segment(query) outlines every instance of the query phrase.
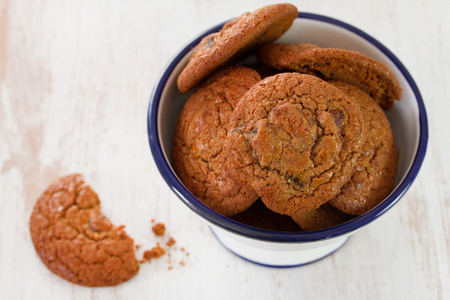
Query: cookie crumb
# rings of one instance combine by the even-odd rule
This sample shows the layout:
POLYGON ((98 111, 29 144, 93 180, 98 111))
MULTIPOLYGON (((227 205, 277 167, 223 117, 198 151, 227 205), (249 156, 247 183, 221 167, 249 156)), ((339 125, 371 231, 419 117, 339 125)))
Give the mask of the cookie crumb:
POLYGON ((157 246, 152 248, 152 249, 144 251, 143 255, 143 259, 149 261, 154 258, 159 258, 165 254, 165 250, 161 247, 160 248, 159 244, 158 242, 157 246))
POLYGON ((135 245, 136 250, 139 250, 142 246, 143 245, 135 245))
POLYGON ((165 244, 170 247, 176 243, 175 239, 174 239, 171 237, 167 243, 165 244))
POLYGON ((162 223, 158 223, 153 226, 152 227, 152 231, 153 231, 155 235, 160 236, 164 235, 166 229, 164 224, 162 223))
MULTIPOLYGON (((153 217, 151 220, 152 224, 152 230, 155 236, 166 236, 161 238, 155 238, 160 241, 156 243, 156 246, 149 250, 143 251, 143 255, 142 259, 139 263, 150 263, 153 258, 157 259, 163 256, 166 256, 167 269, 170 270, 174 269, 177 266, 182 266, 187 265, 185 261, 190 254, 182 247, 177 247, 177 242, 174 237, 170 236, 169 234, 165 235, 166 229, 166 227, 164 223, 156 221, 153 217)), ((141 248, 142 244, 137 247, 141 248)))

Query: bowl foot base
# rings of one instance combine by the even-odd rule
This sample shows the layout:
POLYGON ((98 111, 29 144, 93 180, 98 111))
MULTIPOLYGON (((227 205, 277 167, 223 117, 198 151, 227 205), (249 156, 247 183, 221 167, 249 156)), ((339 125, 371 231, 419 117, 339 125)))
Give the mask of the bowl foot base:
POLYGON ((332 254, 341 248, 348 240, 350 236, 337 237, 315 242, 299 243, 283 243, 262 241, 239 236, 217 227, 211 226, 210 228, 217 240, 227 249, 234 254, 243 259, 256 264, 268 267, 282 268, 303 266, 320 260, 332 254))

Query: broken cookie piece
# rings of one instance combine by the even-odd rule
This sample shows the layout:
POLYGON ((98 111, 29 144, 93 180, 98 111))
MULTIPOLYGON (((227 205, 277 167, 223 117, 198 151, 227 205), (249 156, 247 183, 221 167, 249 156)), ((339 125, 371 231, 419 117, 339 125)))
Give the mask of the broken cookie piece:
POLYGON ((37 253, 46 266, 54 273, 73 283, 90 287, 113 286, 128 280, 138 273, 139 267, 134 250, 134 240, 125 233, 124 226, 115 226, 100 212, 100 202, 97 194, 84 181, 81 174, 73 174, 61 178, 52 183, 36 202, 30 218, 30 229, 31 237, 37 253))

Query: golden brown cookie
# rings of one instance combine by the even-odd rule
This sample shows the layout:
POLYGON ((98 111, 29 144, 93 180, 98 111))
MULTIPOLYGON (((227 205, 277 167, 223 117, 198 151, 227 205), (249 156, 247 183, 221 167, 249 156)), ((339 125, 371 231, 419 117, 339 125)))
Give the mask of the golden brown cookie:
POLYGON ((191 95, 180 113, 177 124, 174 139, 172 156, 174 169, 182 182, 191 192, 210 208, 222 214, 227 216, 236 214, 248 208, 258 197, 253 189, 249 186, 241 184, 236 178, 230 178, 225 175, 220 157, 224 141, 229 129, 229 120, 234 108, 241 96, 261 79, 255 70, 240 66, 230 66, 218 70, 199 86, 197 90, 191 95))
POLYGON ((339 193, 341 188, 350 178, 364 139, 362 129, 362 117, 359 107, 351 101, 337 88, 314 76, 296 73, 282 73, 263 79, 251 88, 241 99, 234 111, 230 123, 232 128, 227 137, 222 154, 227 172, 235 178, 246 179, 248 184, 254 188, 267 207, 277 213, 291 215, 315 209, 339 193))
POLYGON ((309 44, 289 44, 269 44, 260 46, 257 50, 256 55, 259 61, 268 66, 283 70, 293 70, 303 73, 313 74, 320 77, 325 80, 336 80, 353 84, 366 92, 379 103, 382 108, 387 109, 391 109, 394 104, 394 100, 401 100, 401 88, 393 72, 384 64, 357 52, 342 49, 326 48, 319 48, 309 44))
POLYGON ((258 45, 275 41, 280 36, 287 31, 297 17, 298 11, 296 7, 290 4, 275 4, 258 9, 251 13, 246 13, 241 16, 226 23, 220 31, 204 37, 196 47, 194 53, 188 63, 179 76, 177 82, 179 90, 184 93, 187 92, 196 86, 211 73, 229 62, 250 52, 258 45))
POLYGON ((308 231, 312 231, 324 229, 338 225, 350 220, 354 217, 345 213, 344 213, 327 203, 325 203, 317 209, 308 212, 296 214, 291 217, 303 230, 308 231))
POLYGON ((370 210, 382 201, 389 193, 393 187, 396 177, 398 158, 393 133, 388 120, 382 109, 377 105, 369 95, 355 86, 341 82, 332 81, 330 83, 344 92, 351 100, 360 105, 364 120, 364 130, 366 139, 362 149, 362 155, 358 160, 356 166, 356 170, 351 179, 342 189, 341 193, 328 202, 335 207, 348 214, 356 215, 360 215, 370 210))
POLYGON ((73 283, 85 286, 97 287, 102 286, 114 286, 130 279, 138 272, 139 268, 134 251, 134 241, 124 232, 124 226, 115 226, 100 212, 100 202, 96 193, 84 181, 80 174, 74 174, 59 179, 50 185, 35 204, 30 220, 30 229, 31 237, 37 253, 45 264, 52 272, 73 283))

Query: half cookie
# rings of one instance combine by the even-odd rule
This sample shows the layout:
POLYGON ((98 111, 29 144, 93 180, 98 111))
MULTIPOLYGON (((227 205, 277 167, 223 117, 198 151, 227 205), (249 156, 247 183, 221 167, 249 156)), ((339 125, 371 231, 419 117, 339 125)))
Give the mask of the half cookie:
POLYGON ((100 212, 100 202, 96 193, 84 181, 81 175, 73 174, 59 179, 52 184, 48 188, 36 202, 30 220, 30 227, 31 237, 37 253, 46 266, 54 273, 71 282, 85 286, 95 287, 104 286, 114 286, 130 279, 138 272, 139 266, 134 254, 134 241, 124 232, 124 226, 115 226, 100 212))

